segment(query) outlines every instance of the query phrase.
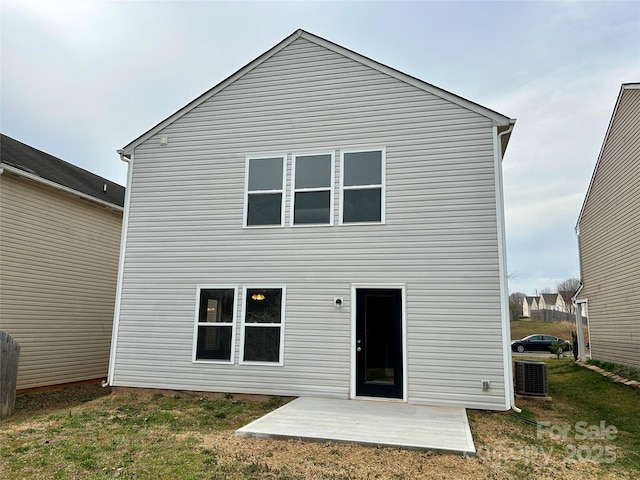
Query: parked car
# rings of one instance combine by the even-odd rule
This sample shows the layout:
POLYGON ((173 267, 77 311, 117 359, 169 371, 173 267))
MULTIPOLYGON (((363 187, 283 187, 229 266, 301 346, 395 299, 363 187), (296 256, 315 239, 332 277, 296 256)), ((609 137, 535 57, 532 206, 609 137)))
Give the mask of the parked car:
POLYGON ((571 351, 571 346, 570 342, 555 336, 538 334, 533 335, 530 335, 519 340, 515 340, 511 342, 512 351, 521 353, 527 351, 542 351, 549 352, 553 342, 559 342, 563 343, 562 347, 562 351, 571 351))

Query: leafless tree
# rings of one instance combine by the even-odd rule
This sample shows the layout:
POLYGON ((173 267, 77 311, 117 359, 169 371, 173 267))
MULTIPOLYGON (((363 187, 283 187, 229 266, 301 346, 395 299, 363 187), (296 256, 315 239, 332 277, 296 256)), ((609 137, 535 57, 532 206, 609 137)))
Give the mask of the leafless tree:
POLYGON ((516 292, 509 295, 509 308, 510 312, 511 320, 518 320, 522 316, 523 312, 523 302, 526 294, 520 292, 516 292))

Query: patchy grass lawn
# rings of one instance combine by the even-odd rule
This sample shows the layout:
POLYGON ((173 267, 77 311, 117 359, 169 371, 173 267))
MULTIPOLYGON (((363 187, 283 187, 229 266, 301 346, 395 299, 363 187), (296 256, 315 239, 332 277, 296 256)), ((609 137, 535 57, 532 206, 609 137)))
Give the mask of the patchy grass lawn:
POLYGON ((524 409, 521 415, 469 410, 470 423, 479 455, 471 458, 425 451, 411 451, 389 448, 367 448, 354 445, 330 443, 304 443, 293 440, 270 440, 233 437, 234 430, 278 406, 282 402, 277 398, 264 402, 211 399, 179 395, 113 393, 95 386, 78 386, 58 391, 28 395, 17 398, 15 415, 0 422, 0 470, 2 478, 19 479, 200 479, 204 480, 257 479, 373 479, 462 478, 531 479, 636 478, 640 467, 640 394, 576 365, 569 358, 548 360, 552 402, 522 399, 517 403, 524 409), (602 425, 611 428, 600 438, 579 438, 581 429, 597 434, 602 425), (538 427, 536 422, 546 422, 546 428, 538 427))
POLYGON ((640 369, 639 369, 626 365, 619 364, 611 362, 596 360, 598 359, 588 359, 586 363, 597 366, 607 371, 615 374, 627 379, 631 380, 640 381, 640 369))

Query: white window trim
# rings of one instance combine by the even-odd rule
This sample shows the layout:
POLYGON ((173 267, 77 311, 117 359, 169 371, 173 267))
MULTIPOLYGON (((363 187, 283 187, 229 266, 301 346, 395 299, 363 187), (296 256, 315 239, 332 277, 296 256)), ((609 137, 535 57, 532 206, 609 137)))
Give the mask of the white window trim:
POLYGON ((284 354, 284 340, 286 301, 286 285, 260 285, 247 285, 243 286, 243 296, 240 341, 239 364, 273 366, 283 366, 284 354), (282 289, 281 312, 280 324, 270 323, 253 323, 249 324, 249 328, 271 327, 280 326, 280 341, 279 362, 268 362, 244 361, 244 346, 246 323, 247 289, 282 289))
POLYGON ((291 185, 290 195, 291 203, 289 226, 293 227, 319 227, 334 226, 334 212, 335 204, 334 200, 335 184, 335 151, 324 151, 322 152, 308 152, 292 153, 292 160, 291 185), (294 224, 295 210, 295 193, 300 192, 317 192, 330 190, 330 216, 328 224, 321 223, 309 224, 294 224), (314 155, 331 155, 330 187, 314 188, 303 188, 297 189, 295 184, 296 162, 297 157, 315 156, 314 155))
POLYGON ((340 151, 340 195, 339 218, 339 225, 378 225, 385 224, 386 218, 386 147, 365 147, 361 148, 351 148, 340 151), (361 185, 344 187, 344 154, 364 152, 370 151, 381 151, 381 184, 361 185), (373 189, 371 188, 381 188, 381 217, 380 222, 343 222, 344 204, 344 190, 373 189))
POLYGON ((247 155, 245 158, 245 177, 244 196, 243 219, 243 228, 277 228, 285 226, 286 187, 287 163, 287 154, 278 153, 280 154, 266 155, 247 155), (248 215, 248 204, 249 192, 248 188, 249 176, 249 168, 250 160, 272 159, 274 158, 278 158, 282 159, 283 165, 283 171, 282 186, 280 190, 256 190, 250 193, 255 194, 281 193, 282 197, 281 202, 281 220, 280 224, 266 225, 247 225, 248 215))
POLYGON ((238 285, 222 285, 198 284, 196 287, 196 296, 194 322, 194 329, 192 347, 192 363, 228 364, 234 364, 235 358, 235 346, 237 317, 238 285), (197 359, 197 352, 198 330, 199 326, 219 327, 228 326, 232 326, 230 360, 197 359), (206 289, 234 290, 233 313, 232 323, 226 322, 215 323, 215 324, 199 322, 200 301, 201 291, 206 289))

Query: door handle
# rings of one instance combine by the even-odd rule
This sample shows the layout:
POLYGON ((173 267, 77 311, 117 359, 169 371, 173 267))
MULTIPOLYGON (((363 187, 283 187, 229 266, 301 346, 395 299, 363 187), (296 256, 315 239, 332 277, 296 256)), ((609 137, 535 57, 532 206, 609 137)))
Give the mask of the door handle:
POLYGON ((357 352, 361 352, 362 349, 359 345, 356 349, 357 352))

